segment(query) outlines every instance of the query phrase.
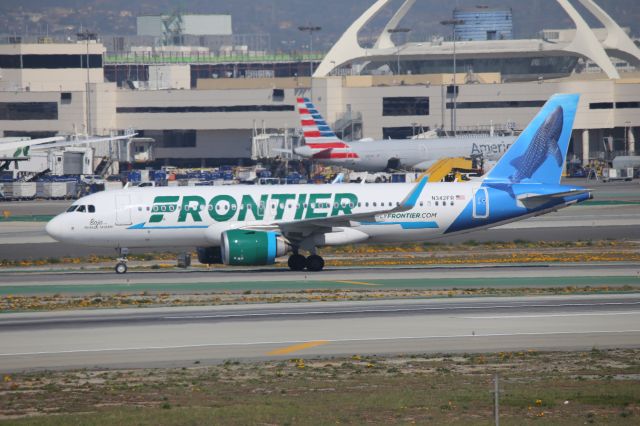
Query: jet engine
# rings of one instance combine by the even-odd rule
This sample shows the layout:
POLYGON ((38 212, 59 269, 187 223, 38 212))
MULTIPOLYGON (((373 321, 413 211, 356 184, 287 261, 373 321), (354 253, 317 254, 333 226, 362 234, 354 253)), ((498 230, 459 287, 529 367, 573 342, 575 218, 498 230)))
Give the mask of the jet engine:
POLYGON ((276 258, 284 255, 291 250, 290 246, 277 232, 272 232, 245 230, 230 230, 222 233, 222 244, 221 249, 222 261, 225 265, 244 266, 248 266, 269 265, 275 263, 276 258))

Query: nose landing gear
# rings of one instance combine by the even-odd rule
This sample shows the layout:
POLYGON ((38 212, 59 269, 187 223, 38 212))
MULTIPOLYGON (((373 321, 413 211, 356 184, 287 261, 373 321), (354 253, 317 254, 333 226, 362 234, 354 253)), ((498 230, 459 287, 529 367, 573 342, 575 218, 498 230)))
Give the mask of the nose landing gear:
POLYGON ((126 273, 128 269, 127 264, 128 258, 127 260, 128 250, 127 248, 119 248, 118 251, 119 251, 119 255, 118 262, 115 266, 115 272, 118 274, 124 274, 126 273))

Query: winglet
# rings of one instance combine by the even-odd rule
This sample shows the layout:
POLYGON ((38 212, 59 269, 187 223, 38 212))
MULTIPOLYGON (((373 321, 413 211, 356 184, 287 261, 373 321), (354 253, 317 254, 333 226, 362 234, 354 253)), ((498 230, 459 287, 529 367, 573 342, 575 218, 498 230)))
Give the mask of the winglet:
POLYGON ((424 176, 415 186, 409 194, 405 198, 401 203, 398 209, 403 210, 409 210, 415 207, 416 203, 428 181, 428 176, 424 176))

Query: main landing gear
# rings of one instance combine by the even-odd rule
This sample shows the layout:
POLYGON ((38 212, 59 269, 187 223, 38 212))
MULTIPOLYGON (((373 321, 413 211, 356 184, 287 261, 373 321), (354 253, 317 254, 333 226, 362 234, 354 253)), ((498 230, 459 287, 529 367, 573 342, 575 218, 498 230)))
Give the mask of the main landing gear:
POLYGON ((305 268, 309 271, 316 272, 321 271, 324 267, 325 263, 323 258, 317 254, 313 254, 305 258, 304 256, 298 253, 295 253, 290 256, 288 260, 288 264, 289 268, 293 271, 301 271, 305 269, 305 268))
POLYGON ((115 272, 118 274, 124 274, 126 273, 128 269, 127 264, 128 258, 127 260, 128 250, 127 248, 119 248, 118 251, 119 251, 119 255, 118 262, 115 267, 115 272))

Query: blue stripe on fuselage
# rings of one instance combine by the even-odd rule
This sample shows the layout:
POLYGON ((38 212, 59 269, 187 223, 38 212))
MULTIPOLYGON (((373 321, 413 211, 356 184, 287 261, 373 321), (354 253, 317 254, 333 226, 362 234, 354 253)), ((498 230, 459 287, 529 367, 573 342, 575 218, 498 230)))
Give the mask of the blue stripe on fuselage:
POLYGON ((204 229, 209 227, 206 225, 187 225, 165 226, 145 226, 145 223, 139 223, 141 224, 132 225, 126 229, 132 230, 136 230, 161 229, 204 229))
POLYGON ((400 225, 402 229, 432 229, 439 228, 438 223, 431 221, 426 222, 360 222, 361 225, 366 226, 396 225, 400 225))

